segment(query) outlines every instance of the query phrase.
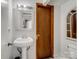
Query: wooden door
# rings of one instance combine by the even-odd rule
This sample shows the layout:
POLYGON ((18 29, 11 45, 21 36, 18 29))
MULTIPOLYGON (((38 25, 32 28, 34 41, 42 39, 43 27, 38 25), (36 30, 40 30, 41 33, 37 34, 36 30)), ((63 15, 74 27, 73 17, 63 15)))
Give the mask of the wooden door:
POLYGON ((53 36, 54 32, 54 23, 53 16, 54 18, 53 11, 53 7, 49 6, 44 6, 40 4, 37 4, 37 7, 36 12, 37 10, 36 15, 37 19, 36 20, 36 33, 37 37, 36 41, 37 39, 36 44, 36 48, 37 52, 36 50, 37 54, 37 59, 40 59, 48 57, 53 57, 53 50, 54 52, 53 44, 54 34, 53 36))

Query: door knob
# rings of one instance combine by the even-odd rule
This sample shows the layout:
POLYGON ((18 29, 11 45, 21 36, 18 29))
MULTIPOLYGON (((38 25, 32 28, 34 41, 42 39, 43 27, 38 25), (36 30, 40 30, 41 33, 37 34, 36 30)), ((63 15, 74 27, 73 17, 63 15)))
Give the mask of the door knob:
POLYGON ((40 34, 37 34, 36 37, 37 40, 40 36, 40 34))
POLYGON ((37 34, 38 37, 40 37, 40 34, 37 34))

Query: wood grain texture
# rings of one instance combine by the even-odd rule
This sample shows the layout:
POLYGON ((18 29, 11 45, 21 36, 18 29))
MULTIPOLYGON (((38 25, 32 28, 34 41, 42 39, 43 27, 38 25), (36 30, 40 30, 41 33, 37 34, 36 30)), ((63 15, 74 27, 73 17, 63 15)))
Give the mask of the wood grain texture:
POLYGON ((48 6, 50 5, 44 6, 41 4, 37 4, 36 13, 36 32, 38 39, 37 37, 36 46, 36 51, 37 59, 39 59, 49 57, 53 57, 54 51, 54 10, 53 6, 48 6), (39 37, 38 35, 39 33, 39 37))

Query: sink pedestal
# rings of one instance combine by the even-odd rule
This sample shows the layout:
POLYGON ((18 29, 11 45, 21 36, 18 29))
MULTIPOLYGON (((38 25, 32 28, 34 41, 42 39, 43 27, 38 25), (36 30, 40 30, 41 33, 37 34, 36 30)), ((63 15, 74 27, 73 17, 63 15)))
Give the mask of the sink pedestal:
POLYGON ((27 52, 27 48, 23 47, 22 50, 22 59, 28 59, 27 56, 28 58, 27 52))

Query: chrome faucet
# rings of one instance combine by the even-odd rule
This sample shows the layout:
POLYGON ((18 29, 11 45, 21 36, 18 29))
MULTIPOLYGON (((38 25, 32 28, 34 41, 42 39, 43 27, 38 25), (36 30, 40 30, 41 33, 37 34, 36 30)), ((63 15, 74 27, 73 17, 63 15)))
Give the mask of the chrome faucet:
POLYGON ((27 28, 27 24, 26 24, 28 20, 24 20, 23 23, 23 28, 27 28))

